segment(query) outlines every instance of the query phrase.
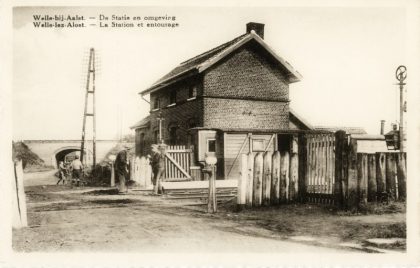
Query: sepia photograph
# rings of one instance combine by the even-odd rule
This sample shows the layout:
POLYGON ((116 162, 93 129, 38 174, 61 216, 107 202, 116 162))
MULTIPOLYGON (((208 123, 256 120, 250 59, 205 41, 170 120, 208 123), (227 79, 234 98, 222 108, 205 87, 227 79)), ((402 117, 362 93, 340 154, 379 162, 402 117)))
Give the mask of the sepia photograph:
POLYGON ((419 238, 418 224, 410 225, 411 217, 418 221, 419 182, 410 165, 417 166, 418 142, 413 130, 418 130, 418 123, 410 113, 418 113, 417 99, 410 98, 417 89, 415 74, 418 70, 413 61, 410 16, 410 4, 390 4, 381 6, 354 5, 314 6, 241 5, 201 6, 164 5, 112 6, 81 6, 25 5, 12 7, 11 136, 12 161, 8 162, 11 170, 11 249, 14 254, 51 253, 228 254, 358 254, 362 256, 405 256, 416 251, 410 246, 408 233, 415 243, 419 238))

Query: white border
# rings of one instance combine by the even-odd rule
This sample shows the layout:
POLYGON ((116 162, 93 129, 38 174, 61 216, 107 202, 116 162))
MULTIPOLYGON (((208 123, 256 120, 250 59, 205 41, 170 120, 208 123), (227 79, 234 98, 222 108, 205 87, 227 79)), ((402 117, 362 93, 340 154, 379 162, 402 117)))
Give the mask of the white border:
POLYGON ((1 61, 0 70, 0 116, 1 130, 0 181, 0 193, 1 214, 0 227, 2 231, 0 235, 0 265, 9 267, 22 266, 35 267, 45 266, 88 267, 97 266, 111 267, 118 266, 143 266, 176 267, 183 266, 252 267, 297 265, 316 266, 336 265, 343 266, 396 266, 419 265, 420 261, 419 253, 420 249, 419 215, 420 207, 419 199, 420 179, 418 175, 420 164, 418 156, 420 146, 419 123, 419 78, 420 70, 418 61, 420 57, 419 50, 419 19, 420 9, 419 1, 414 0, 400 1, 382 1, 378 0, 366 1, 361 0, 351 1, 268 1, 224 1, 220 0, 210 1, 171 1, 167 0, 157 1, 146 0, 142 1, 115 0, 95 1, 72 0, 58 2, 49 0, 21 0, 15 1, 0 1, 0 34, 1 46, 0 57, 1 61), (56 254, 34 253, 12 253, 11 246, 10 213, 10 183, 6 178, 12 178, 11 168, 7 168, 11 162, 11 131, 12 127, 11 106, 12 26, 12 6, 49 6, 167 6, 238 6, 247 7, 264 6, 268 7, 281 6, 289 6, 302 7, 306 6, 365 7, 406 7, 407 13, 407 30, 409 34, 406 51, 412 60, 408 62, 410 79, 410 88, 408 92, 409 107, 408 120, 409 130, 408 155, 408 204, 407 208, 408 222, 408 248, 406 254, 328 254, 324 255, 316 254, 196 254, 123 254, 97 253, 93 254, 79 253, 60 253, 56 254))

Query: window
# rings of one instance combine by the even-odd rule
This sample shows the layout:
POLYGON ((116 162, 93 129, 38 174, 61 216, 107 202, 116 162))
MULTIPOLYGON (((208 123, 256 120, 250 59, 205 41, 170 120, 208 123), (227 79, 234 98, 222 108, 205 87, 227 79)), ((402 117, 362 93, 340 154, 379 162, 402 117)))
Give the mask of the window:
POLYGON ((188 96, 189 99, 195 98, 197 94, 197 87, 194 85, 193 85, 189 87, 189 91, 188 96))
POLYGON ((216 152, 216 140, 214 139, 208 139, 207 142, 207 152, 216 152))
POLYGON ((168 104, 172 105, 170 104, 175 104, 176 102, 176 94, 177 96, 176 92, 177 94, 176 90, 174 90, 170 92, 170 103, 168 104))
POLYGON ((178 128, 177 126, 173 126, 169 128, 169 141, 170 145, 176 145, 177 143, 177 132, 178 128))
POLYGON ((156 97, 154 103, 153 109, 159 109, 160 107, 160 98, 158 97, 156 97))
POLYGON ((255 139, 257 140, 252 140, 252 150, 256 152, 263 151, 265 150, 264 145, 264 140, 259 140, 255 139))

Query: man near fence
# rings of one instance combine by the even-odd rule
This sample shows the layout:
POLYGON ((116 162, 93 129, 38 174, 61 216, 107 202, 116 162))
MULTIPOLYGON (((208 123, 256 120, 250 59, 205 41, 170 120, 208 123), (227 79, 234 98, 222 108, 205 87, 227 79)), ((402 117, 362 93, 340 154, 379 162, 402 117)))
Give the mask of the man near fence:
POLYGON ((153 180, 152 179, 153 187, 153 193, 156 194, 162 194, 163 192, 163 188, 161 184, 161 179, 162 179, 165 172, 165 163, 166 145, 162 143, 157 146, 158 147, 154 146, 151 150, 155 153, 154 154, 152 158, 152 162, 153 180))
POLYGON ((76 155, 74 160, 73 160, 71 165, 73 181, 74 179, 76 183, 76 185, 79 185, 82 178, 83 170, 83 165, 81 161, 80 162, 79 157, 80 156, 76 155))
POLYGON ((115 162, 115 174, 119 181, 119 193, 127 193, 128 190, 126 182, 128 177, 128 168, 129 164, 128 159, 128 155, 127 150, 129 150, 129 146, 125 146, 124 149, 117 154, 115 162))
POLYGON ((57 183, 58 186, 60 182, 63 181, 63 185, 64 185, 66 178, 67 170, 65 166, 63 161, 60 161, 59 164, 59 174, 58 172, 59 179, 57 183))

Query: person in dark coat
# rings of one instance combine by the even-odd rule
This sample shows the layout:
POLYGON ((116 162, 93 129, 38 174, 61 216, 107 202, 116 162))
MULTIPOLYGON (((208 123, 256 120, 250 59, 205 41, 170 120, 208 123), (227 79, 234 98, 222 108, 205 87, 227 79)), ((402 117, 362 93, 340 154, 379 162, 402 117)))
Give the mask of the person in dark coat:
POLYGON ((115 160, 115 174, 119 181, 119 193, 126 193, 128 190, 126 183, 128 176, 128 166, 129 164, 128 159, 127 146, 126 148, 118 153, 115 160))
POLYGON ((163 192, 163 188, 161 184, 161 181, 164 175, 165 171, 165 163, 166 145, 162 143, 157 146, 157 148, 153 148, 154 156, 153 154, 152 161, 152 165, 153 177, 152 181, 153 185, 153 193, 156 194, 162 194, 163 192))

